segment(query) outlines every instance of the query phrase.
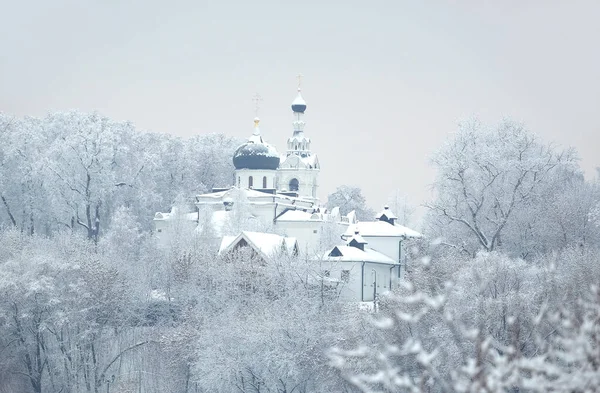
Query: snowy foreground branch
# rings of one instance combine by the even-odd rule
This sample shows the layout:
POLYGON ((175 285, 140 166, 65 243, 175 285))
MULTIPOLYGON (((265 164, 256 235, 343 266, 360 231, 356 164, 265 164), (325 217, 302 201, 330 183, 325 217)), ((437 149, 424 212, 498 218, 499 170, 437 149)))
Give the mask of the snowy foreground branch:
MULTIPOLYGON (((353 349, 337 347, 329 352, 331 365, 340 371, 345 378, 362 392, 542 392, 593 392, 600 384, 600 289, 596 286, 576 301, 576 307, 571 310, 563 306, 539 308, 538 314, 528 317, 517 310, 505 310, 503 317, 506 331, 504 338, 492 330, 494 321, 478 317, 474 318, 459 315, 452 305, 457 291, 465 290, 449 286, 444 289, 445 295, 430 296, 408 285, 405 293, 388 297, 385 303, 385 309, 380 315, 374 316, 371 322, 377 333, 374 343, 353 349)), ((482 292, 471 299, 481 313, 492 305, 482 292)))

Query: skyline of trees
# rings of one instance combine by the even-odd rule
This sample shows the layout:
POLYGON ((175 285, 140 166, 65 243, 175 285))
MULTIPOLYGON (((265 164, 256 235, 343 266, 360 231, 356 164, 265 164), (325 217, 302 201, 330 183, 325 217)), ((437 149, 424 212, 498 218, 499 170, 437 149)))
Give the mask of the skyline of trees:
MULTIPOLYGON (((172 242, 160 248, 150 230, 153 212, 187 204, 189 196, 232 181, 230 158, 239 141, 217 133, 184 140, 164 134, 140 133, 127 122, 114 122, 97 114, 56 113, 41 119, 0 117, 0 242, 0 393, 238 392, 243 393, 409 392, 592 391, 600 384, 600 179, 586 180, 578 166, 575 153, 546 143, 517 123, 507 121, 493 127, 476 122, 462 125, 433 158, 438 174, 429 213, 424 218, 426 238, 414 242, 402 287, 380 298, 376 313, 361 310, 360 305, 340 302, 338 289, 323 285, 320 266, 303 257, 280 257, 264 262, 243 250, 231 256, 218 256, 211 239, 208 213, 201 211, 203 229, 198 236, 190 236, 182 226, 172 242)), ((361 218, 372 220, 375 212, 369 208, 358 186, 339 186, 330 199, 343 214, 355 209, 361 218)), ((243 200, 238 200, 227 234, 256 226, 243 200)), ((397 190, 389 196, 402 220, 410 220, 412 207, 397 190)), ((328 244, 331 233, 323 232, 322 244, 328 244)))

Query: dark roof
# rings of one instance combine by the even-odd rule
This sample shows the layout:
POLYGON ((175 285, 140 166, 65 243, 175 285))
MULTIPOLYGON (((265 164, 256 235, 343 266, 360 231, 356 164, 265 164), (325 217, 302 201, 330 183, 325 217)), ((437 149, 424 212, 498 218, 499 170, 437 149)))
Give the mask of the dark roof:
POLYGON ((248 142, 238 147, 233 156, 233 163, 236 169, 257 169, 276 170, 279 166, 280 158, 276 150, 270 145, 263 143, 258 143, 248 142))

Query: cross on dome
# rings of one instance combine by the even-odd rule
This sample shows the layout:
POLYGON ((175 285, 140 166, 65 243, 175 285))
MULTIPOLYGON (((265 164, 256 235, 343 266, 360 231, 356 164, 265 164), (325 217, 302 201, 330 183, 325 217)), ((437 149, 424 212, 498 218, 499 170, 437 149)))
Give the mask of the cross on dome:
POLYGON ((298 84, 298 91, 301 91, 301 86, 302 78, 305 76, 301 73, 300 72, 297 76, 298 84))
POLYGON ((255 107, 255 117, 258 118, 258 114, 260 107, 260 102, 264 101, 263 100, 263 98, 257 93, 256 92, 252 98, 253 103, 254 101, 255 107))

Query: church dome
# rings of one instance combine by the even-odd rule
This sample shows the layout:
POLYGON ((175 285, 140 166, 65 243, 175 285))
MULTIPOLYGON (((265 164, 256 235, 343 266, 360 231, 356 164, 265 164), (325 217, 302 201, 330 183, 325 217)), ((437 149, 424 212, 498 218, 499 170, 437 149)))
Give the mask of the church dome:
POLYGON ((233 163, 236 169, 272 170, 276 170, 278 168, 280 161, 280 157, 275 148, 269 144, 261 143, 248 142, 238 147, 233 156, 233 163))
POLYGON ((280 160, 280 156, 274 147, 264 142, 258 127, 259 119, 255 118, 254 122, 255 126, 254 132, 247 142, 237 148, 233 156, 233 163, 236 169, 270 170, 276 170, 279 166, 280 160))
POLYGON ((304 113, 307 107, 306 103, 301 94, 300 89, 297 96, 292 103, 291 107, 294 112, 299 113, 304 113))

